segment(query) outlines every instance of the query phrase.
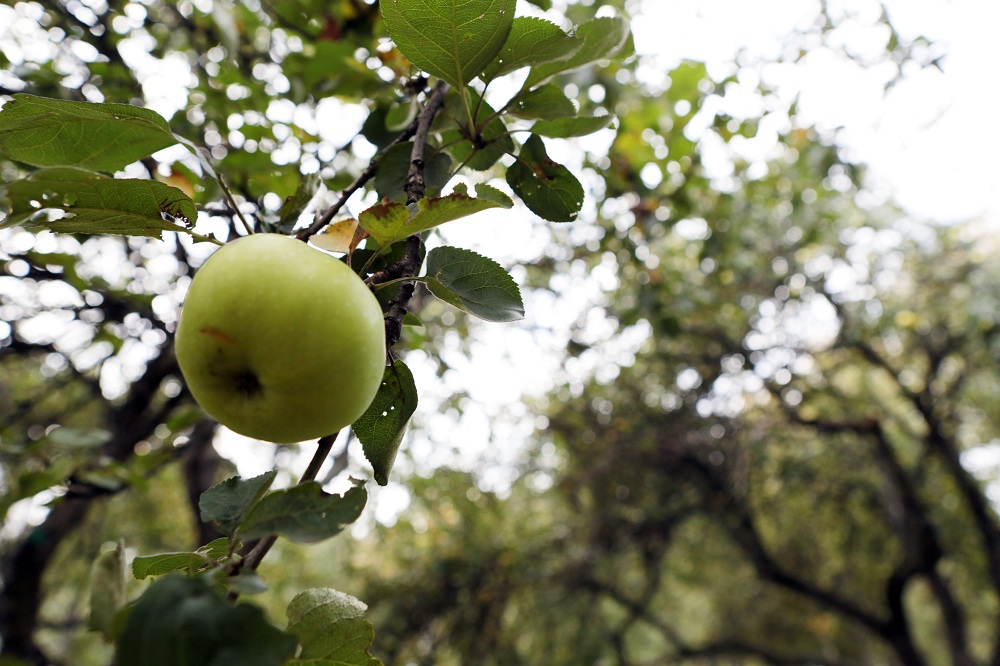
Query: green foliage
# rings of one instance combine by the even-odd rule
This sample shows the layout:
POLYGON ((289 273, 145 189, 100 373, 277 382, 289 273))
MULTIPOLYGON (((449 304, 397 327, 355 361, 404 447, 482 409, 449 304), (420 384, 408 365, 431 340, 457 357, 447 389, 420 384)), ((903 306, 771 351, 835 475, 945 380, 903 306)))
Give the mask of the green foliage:
POLYGON ((148 556, 138 556, 132 559, 131 571, 135 579, 143 580, 151 576, 158 576, 177 571, 183 571, 192 575, 220 565, 231 552, 229 538, 219 538, 193 552, 162 553, 148 556))
POLYGON ((394 360, 386 367, 382 383, 373 401, 365 413, 352 425, 352 429, 362 444, 365 455, 372 466, 377 484, 385 486, 388 482, 388 477, 403 439, 409 421, 416 409, 418 401, 417 391, 412 374, 407 366, 401 360, 394 360))
POLYGON ((240 666, 251 663, 261 666, 279 666, 295 653, 296 639, 278 630, 267 621, 260 609, 244 603, 234 606, 228 603, 202 579, 171 575, 156 582, 131 609, 119 642, 117 661, 121 666, 175 666, 179 664, 194 666, 240 666))
POLYGON ((314 588, 299 593, 290 603, 287 610, 288 622, 287 631, 297 637, 302 647, 297 659, 289 663, 316 666, 348 665, 355 666, 376 666, 382 663, 367 652, 374 638, 374 627, 363 617, 367 606, 353 597, 337 590, 314 588))
POLYGON ((507 170, 507 182, 528 208, 543 218, 558 222, 574 221, 581 209, 584 198, 583 186, 569 170, 549 158, 542 140, 533 133, 523 146, 515 163, 507 170))
POLYGON ((277 534, 299 543, 312 543, 324 540, 336 535, 360 516, 368 496, 363 484, 359 483, 342 495, 325 493, 318 482, 306 482, 289 489, 275 491, 267 495, 251 509, 240 526, 240 534, 248 540, 277 534))
POLYGON ((245 480, 238 477, 230 478, 202 493, 199 500, 200 516, 203 521, 213 523, 225 534, 232 535, 245 518, 250 509, 258 503, 269 489, 277 474, 277 470, 272 470, 264 474, 245 480))
POLYGON ((515 282, 497 263, 472 251, 459 248, 445 246, 432 249, 427 255, 427 275, 425 282, 432 294, 455 307, 488 321, 503 322, 518 320, 525 315, 519 291, 515 282))
POLYGON ((470 0, 460 3, 442 4, 427 0, 398 0, 381 7, 382 14, 394 41, 405 56, 417 66, 446 81, 459 90, 463 89, 487 67, 501 51, 510 33, 514 20, 515 0, 470 0))
POLYGON ((153 111, 125 104, 86 104, 50 99, 18 93, 0 112, 0 150, 12 159, 39 167, 72 165, 80 168, 101 171, 113 171, 178 142, 164 119, 153 111))

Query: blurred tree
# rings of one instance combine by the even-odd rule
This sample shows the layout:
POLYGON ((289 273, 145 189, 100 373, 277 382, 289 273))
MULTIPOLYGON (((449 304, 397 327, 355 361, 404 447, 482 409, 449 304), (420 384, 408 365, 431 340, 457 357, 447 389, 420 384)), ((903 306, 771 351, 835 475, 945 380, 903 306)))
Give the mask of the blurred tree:
MULTIPOLYGON (((596 663, 951 664, 999 663, 1000 534, 988 496, 963 455, 983 451, 996 437, 997 278, 975 225, 934 230, 873 202, 859 167, 840 156, 834 139, 798 125, 794 107, 761 86, 762 110, 746 118, 731 111, 728 97, 746 91, 736 72, 712 77, 701 63, 681 62, 656 84, 645 83, 635 60, 561 74, 548 94, 566 95, 585 113, 614 111, 619 127, 599 135, 610 148, 581 155, 590 198, 583 222, 550 230, 552 243, 527 270, 526 284, 540 295, 583 285, 603 293, 569 339, 559 390, 537 407, 548 416, 508 493, 483 491, 474 475, 446 471, 406 480, 414 499, 399 523, 348 549, 341 584, 370 603, 378 650, 388 663, 561 664, 596 663), (751 140, 770 144, 767 160, 744 158, 751 140)), ((108 663, 108 650, 85 632, 90 563, 121 535, 140 554, 208 543, 217 533, 198 520, 197 499, 230 468, 211 445, 217 427, 193 406, 170 349, 179 301, 207 251, 179 235, 159 241, 1 230, 0 245, 0 538, 0 662, 15 657, 29 663, 108 663)), ((288 232, 313 194, 325 202, 363 175, 372 155, 406 127, 425 81, 389 42, 375 2, 62 2, 58 0, 2 6, 0 93, 148 105, 167 116, 174 131, 208 147, 233 196, 199 175, 180 153, 130 166, 127 175, 165 181, 191 194, 204 224, 221 237, 238 235, 237 209, 266 228, 288 232), (340 131, 356 115, 362 132, 343 138, 340 131)), ((403 339, 403 346, 428 348, 465 324, 429 301, 421 311, 424 330, 403 339)), ((284 595, 283 574, 312 578, 329 565, 280 546, 270 573, 284 595)), ((891 36, 885 62, 932 61, 885 24, 891 36)), ((824 3, 808 38, 831 36, 841 19, 824 3)), ((595 14, 591 2, 555 7, 577 25, 595 14)), ((637 3, 606 2, 600 13, 634 12, 637 3)), ((23 175, 17 164, 0 162, 5 184, 23 175)), ((378 179, 364 194, 371 204, 383 195, 378 179)))

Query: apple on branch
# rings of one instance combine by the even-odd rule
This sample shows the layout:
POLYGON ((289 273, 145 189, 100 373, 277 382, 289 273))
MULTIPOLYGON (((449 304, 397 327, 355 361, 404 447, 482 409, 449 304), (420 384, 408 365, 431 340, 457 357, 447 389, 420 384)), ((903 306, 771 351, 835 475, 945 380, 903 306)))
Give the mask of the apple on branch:
POLYGON ((178 363, 193 397, 209 415, 238 434, 278 443, 291 443, 333 434, 363 415, 381 384, 385 362, 384 316, 376 299, 364 282, 344 263, 300 241, 277 234, 257 234, 229 242, 212 256, 194 277, 181 312, 175 340, 178 363))

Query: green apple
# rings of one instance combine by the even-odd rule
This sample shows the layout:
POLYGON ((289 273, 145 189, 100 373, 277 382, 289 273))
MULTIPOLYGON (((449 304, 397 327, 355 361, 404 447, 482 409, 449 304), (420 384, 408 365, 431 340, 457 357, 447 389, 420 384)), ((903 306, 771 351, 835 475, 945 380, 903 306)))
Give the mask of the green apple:
POLYGON ((218 422, 245 436, 280 443, 297 442, 335 433, 361 416, 373 400, 383 377, 386 353, 383 314, 377 300, 361 279, 346 264, 300 241, 278 234, 256 234, 225 244, 198 270, 184 301, 176 333, 176 354, 183 376, 195 400, 218 422))

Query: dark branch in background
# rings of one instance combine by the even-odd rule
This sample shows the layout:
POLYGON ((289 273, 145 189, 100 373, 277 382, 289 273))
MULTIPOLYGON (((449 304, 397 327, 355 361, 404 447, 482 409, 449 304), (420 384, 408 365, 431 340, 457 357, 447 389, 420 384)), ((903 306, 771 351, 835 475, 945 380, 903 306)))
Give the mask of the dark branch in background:
MULTIPOLYGON (((46 519, 5 552, 0 560, 0 574, 4 586, 0 594, 0 626, 5 654, 25 660, 30 664, 45 664, 49 662, 34 641, 33 635, 42 601, 41 594, 42 578, 58 548, 65 538, 82 525, 92 504, 93 497, 67 497, 53 506, 46 519)), ((112 432, 112 438, 103 448, 103 454, 114 461, 124 461, 132 455, 136 443, 151 436, 164 417, 164 410, 171 408, 171 401, 155 410, 150 408, 164 380, 178 372, 176 361, 171 347, 163 347, 158 357, 149 363, 143 376, 133 383, 124 401, 110 408, 104 420, 112 432)))

